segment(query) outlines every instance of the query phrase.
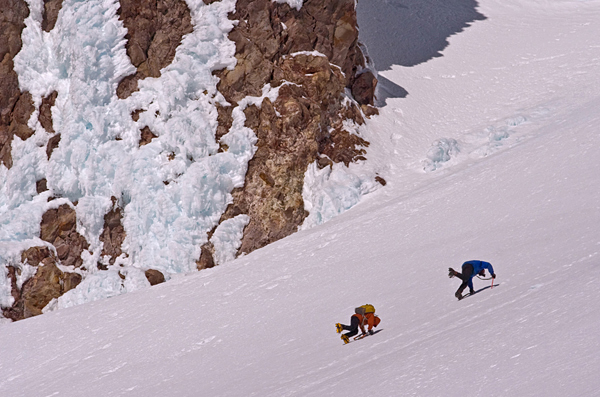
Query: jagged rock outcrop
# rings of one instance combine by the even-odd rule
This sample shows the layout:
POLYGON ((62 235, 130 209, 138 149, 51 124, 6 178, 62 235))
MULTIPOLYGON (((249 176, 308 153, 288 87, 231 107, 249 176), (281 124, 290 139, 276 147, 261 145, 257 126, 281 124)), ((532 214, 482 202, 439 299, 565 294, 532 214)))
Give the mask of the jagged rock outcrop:
POLYGON ((104 217, 104 228, 102 233, 99 238, 103 245, 102 255, 110 258, 108 263, 114 264, 116 258, 122 254, 121 246, 125 238, 126 234, 122 222, 123 217, 121 208, 118 207, 116 198, 112 196, 113 207, 104 217))
POLYGON ((50 159, 53 150, 57 148, 59 144, 61 137, 61 135, 59 132, 50 138, 47 144, 46 149, 47 158, 50 159))
POLYGON ((47 32, 51 31, 54 27, 58 18, 59 11, 62 7, 63 0, 44 0, 44 5, 42 25, 42 29, 47 32))
POLYGON ((42 309, 53 299, 59 297, 69 290, 74 288, 81 282, 82 278, 80 274, 61 271, 58 267, 59 260, 48 247, 32 247, 22 253, 22 262, 27 265, 37 267, 35 274, 24 282, 21 288, 18 288, 17 281, 18 274, 21 270, 11 266, 8 267, 9 272, 8 277, 11 281, 12 291, 14 302, 11 308, 3 308, 3 315, 7 318, 18 320, 42 314, 42 309))
MULTIPOLYGON (((235 12, 229 18, 240 21, 228 36, 236 45, 237 66, 233 69, 216 72, 220 79, 218 88, 232 107, 218 107, 219 119, 217 139, 226 132, 231 124, 231 111, 246 96, 260 96, 266 84, 280 88, 277 100, 264 99, 260 107, 252 106, 245 109, 246 125, 254 130, 258 139, 258 150, 249 164, 244 187, 233 191, 234 202, 223 215, 222 221, 243 213, 250 216, 250 221, 245 230, 239 253, 248 253, 295 232, 306 216, 302 197, 303 181, 308 165, 315 161, 322 167, 337 162, 349 163, 363 158, 368 142, 344 129, 343 122, 349 120, 359 125, 364 123, 363 113, 356 103, 342 104, 346 87, 356 93, 358 103, 372 115, 376 110, 368 110, 373 101, 376 79, 365 67, 365 60, 358 43, 358 33, 354 0, 317 1, 307 0, 299 10, 267 0, 238 0, 235 12)), ((201 261, 211 264, 208 250, 203 250, 201 261)))
POLYGON ((147 77, 160 77, 160 70, 171 63, 183 36, 193 30, 189 8, 183 0, 120 0, 119 16, 128 31, 126 49, 132 63, 137 69, 136 73, 125 78, 121 81, 117 89, 117 95, 121 98, 125 98, 138 89, 138 81, 147 77))
POLYGON ((218 74, 221 79, 219 90, 229 100, 236 102, 247 95, 260 95, 263 86, 272 80, 271 76, 277 72, 277 61, 286 55, 301 51, 317 51, 325 55, 331 63, 341 68, 346 80, 346 86, 351 87, 359 71, 364 68, 365 60, 358 44, 358 31, 354 0, 306 0, 299 11, 286 4, 275 3, 270 0, 237 0, 236 11, 230 18, 239 21, 228 37, 236 43, 236 57, 238 62, 234 70, 227 70, 218 74))
POLYGON ((55 104, 56 99, 58 94, 57 91, 53 91, 52 93, 42 99, 39 111, 38 119, 41 125, 48 133, 52 134, 56 133, 53 127, 52 114, 52 108, 55 104))
MULTIPOLYGON (((239 252, 247 253, 295 232, 306 216, 302 198, 303 178, 309 164, 315 161, 322 167, 338 162, 346 164, 363 159, 368 142, 342 128, 344 120, 350 120, 359 125, 364 123, 363 115, 371 115, 377 112, 372 108, 376 81, 374 74, 365 67, 365 59, 358 42, 358 31, 354 0, 337 0, 333 1, 307 0, 299 10, 267 0, 238 0, 230 19, 239 21, 228 36, 236 45, 237 66, 233 69, 215 72, 220 79, 218 89, 232 106, 217 105, 218 125, 215 137, 217 141, 228 132, 233 122, 232 109, 246 96, 260 96, 266 84, 280 88, 278 98, 273 104, 267 99, 259 106, 245 108, 246 126, 254 130, 258 138, 258 150, 249 165, 244 187, 233 191, 234 202, 222 216, 221 222, 240 214, 248 214, 251 220, 245 231, 239 252), (345 89, 350 89, 361 108, 354 103, 342 106, 345 89), (314 51, 318 53, 291 55, 297 53, 314 51)), ((117 95, 123 99, 136 90, 138 79, 160 76, 160 69, 173 60, 175 45, 167 43, 179 43, 183 35, 191 30, 189 11, 183 2, 161 1, 151 4, 121 0, 120 16, 128 30, 127 52, 137 69, 135 75, 126 77, 119 85, 117 95)), ((201 255, 197 262, 198 269, 215 267, 214 248, 210 241, 201 247, 201 255)), ((141 129, 140 147, 156 137, 147 126, 141 129)), ((131 114, 134 121, 139 118, 139 110, 131 114)), ((205 5, 219 0, 204 0, 205 5)))
POLYGON ((50 243, 55 247, 58 258, 64 266, 80 267, 83 262, 81 255, 84 249, 88 249, 89 245, 85 238, 77 232, 76 211, 67 204, 64 204, 57 208, 48 210, 42 217, 40 236, 41 239, 50 243))
MULTIPOLYGON (((377 83, 377 79, 371 71, 366 71, 356 76, 352 84, 351 89, 354 98, 359 104, 364 105, 374 105, 375 91, 377 83)), ((367 108, 363 108, 367 114, 373 114, 374 110, 367 108)))
POLYGON ((263 100, 261 107, 251 106, 246 109, 246 125, 254 130, 258 138, 257 151, 249 164, 244 187, 233 192, 234 202, 223 216, 224 220, 242 213, 249 215, 251 219, 245 231, 240 251, 247 253, 295 232, 306 216, 302 196, 304 177, 309 164, 321 158, 326 166, 331 161, 348 163, 361 158, 368 143, 343 129, 343 120, 350 119, 363 124, 361 112, 353 105, 346 107, 341 104, 340 98, 346 86, 346 81, 340 70, 330 64, 326 57, 302 54, 283 58, 278 65, 279 83, 287 82, 294 83, 281 86, 277 100, 273 103, 268 99, 263 100))
POLYGON ((4 164, 8 168, 12 168, 11 144, 15 134, 22 139, 28 138, 34 133, 27 125, 29 118, 35 109, 31 96, 28 92, 22 93, 19 88, 18 77, 14 69, 13 57, 20 51, 22 46, 21 33, 25 26, 24 20, 29 14, 29 10, 25 1, 21 0, 0 0, 0 30, 2 38, 0 42, 0 164, 4 164))

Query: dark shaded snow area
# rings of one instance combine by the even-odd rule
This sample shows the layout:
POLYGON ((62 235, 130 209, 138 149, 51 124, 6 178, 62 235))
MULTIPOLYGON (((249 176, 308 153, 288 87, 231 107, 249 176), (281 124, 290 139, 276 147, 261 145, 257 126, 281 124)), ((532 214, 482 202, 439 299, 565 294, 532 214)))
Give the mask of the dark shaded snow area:
POLYGON ((370 0, 358 2, 358 19, 361 35, 361 40, 369 47, 369 54, 372 58, 378 70, 388 70, 393 65, 408 66, 414 66, 440 56, 442 51, 448 46, 448 37, 461 32, 474 22, 487 19, 477 10, 478 2, 474 0, 370 0))

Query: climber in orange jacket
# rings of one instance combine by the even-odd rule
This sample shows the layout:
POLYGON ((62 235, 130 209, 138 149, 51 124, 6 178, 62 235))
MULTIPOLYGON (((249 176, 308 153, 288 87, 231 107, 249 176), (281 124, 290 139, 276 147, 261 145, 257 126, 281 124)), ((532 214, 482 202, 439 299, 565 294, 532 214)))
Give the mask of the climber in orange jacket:
POLYGON ((369 334, 373 336, 373 328, 378 326, 381 321, 379 317, 374 314, 375 310, 372 305, 365 305, 355 309, 356 314, 351 317, 351 323, 349 326, 338 323, 336 325, 336 329, 338 333, 345 331, 350 331, 345 334, 341 335, 341 339, 346 343, 349 343, 349 338, 355 336, 358 332, 359 327, 363 335, 369 334), (367 331, 365 331, 365 326, 369 325, 367 331))

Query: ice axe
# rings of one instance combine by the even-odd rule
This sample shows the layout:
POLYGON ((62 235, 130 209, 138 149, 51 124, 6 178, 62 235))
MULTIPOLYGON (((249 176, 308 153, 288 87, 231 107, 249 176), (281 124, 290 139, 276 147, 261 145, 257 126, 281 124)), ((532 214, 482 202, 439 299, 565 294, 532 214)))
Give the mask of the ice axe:
POLYGON ((477 274, 477 278, 479 278, 481 280, 491 280, 491 289, 493 288, 494 284, 494 279, 496 278, 492 277, 488 278, 483 278, 478 275, 477 274))

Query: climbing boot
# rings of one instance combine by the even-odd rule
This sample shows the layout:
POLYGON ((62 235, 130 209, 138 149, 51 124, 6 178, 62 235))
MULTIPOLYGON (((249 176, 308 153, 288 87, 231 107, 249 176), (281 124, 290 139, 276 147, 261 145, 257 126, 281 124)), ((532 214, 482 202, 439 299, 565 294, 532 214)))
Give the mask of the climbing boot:
POLYGON ((341 335, 341 338, 344 342, 344 344, 348 344, 350 341, 348 336, 344 334, 345 335, 341 335))
POLYGON ((456 271, 454 269, 450 268, 449 269, 449 275, 448 273, 449 278, 452 278, 456 276, 456 271))
POLYGON ((341 333, 343 331, 343 327, 342 324, 338 323, 336 323, 336 329, 337 333, 341 333))
POLYGON ((462 293, 464 290, 466 288, 461 286, 457 291, 456 290, 455 297, 459 300, 461 300, 463 298, 462 293))

